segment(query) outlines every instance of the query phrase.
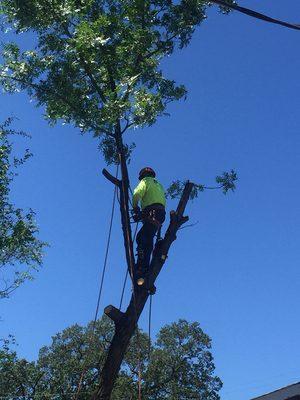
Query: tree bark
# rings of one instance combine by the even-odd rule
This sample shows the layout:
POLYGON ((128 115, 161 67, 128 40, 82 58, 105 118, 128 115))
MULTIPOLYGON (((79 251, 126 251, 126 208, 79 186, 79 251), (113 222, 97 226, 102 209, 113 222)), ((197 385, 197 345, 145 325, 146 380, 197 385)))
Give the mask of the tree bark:
MULTIPOLYGON (((138 320, 143 310, 149 296, 148 292, 144 287, 138 289, 136 285, 129 304, 125 313, 117 312, 113 306, 106 307, 105 312, 114 321, 115 327, 115 333, 108 351, 107 357, 103 368, 100 375, 100 380, 99 387, 91 399, 96 400, 109 400, 123 360, 124 356, 137 325, 138 320)), ((177 232, 181 225, 187 221, 189 217, 184 217, 183 215, 193 187, 193 183, 187 182, 177 208, 177 210, 170 213, 170 223, 163 240, 159 242, 154 250, 152 259, 149 270, 149 286, 153 285, 161 270, 167 258, 170 247, 176 237, 177 232)))

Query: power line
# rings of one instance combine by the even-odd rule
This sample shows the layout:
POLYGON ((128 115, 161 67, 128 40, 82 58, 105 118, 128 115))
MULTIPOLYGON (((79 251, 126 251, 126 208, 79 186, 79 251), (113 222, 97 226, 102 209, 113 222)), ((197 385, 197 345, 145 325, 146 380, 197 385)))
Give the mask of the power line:
POLYGON ((149 311, 148 328, 148 361, 150 361, 151 351, 151 329, 152 311, 152 297, 153 297, 150 293, 149 307, 149 311))
POLYGON ((223 7, 229 8, 237 11, 247 15, 254 18, 262 20, 266 22, 267 22, 279 25, 292 29, 296 30, 300 30, 300 25, 298 24, 293 24, 277 19, 275 19, 264 14, 255 11, 251 9, 239 6, 236 4, 230 4, 225 1, 221 0, 210 0, 210 1, 223 7))

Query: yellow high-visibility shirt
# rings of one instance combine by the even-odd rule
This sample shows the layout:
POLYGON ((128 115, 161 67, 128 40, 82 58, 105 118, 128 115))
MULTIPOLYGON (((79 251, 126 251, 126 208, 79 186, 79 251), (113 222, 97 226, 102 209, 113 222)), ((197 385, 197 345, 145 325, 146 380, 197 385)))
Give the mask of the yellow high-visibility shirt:
POLYGON ((141 205, 141 210, 148 206, 152 204, 157 203, 161 204, 164 206, 166 205, 166 201, 164 189, 162 185, 153 177, 145 177, 140 181, 138 185, 135 189, 133 195, 133 207, 137 207, 140 201, 141 205))

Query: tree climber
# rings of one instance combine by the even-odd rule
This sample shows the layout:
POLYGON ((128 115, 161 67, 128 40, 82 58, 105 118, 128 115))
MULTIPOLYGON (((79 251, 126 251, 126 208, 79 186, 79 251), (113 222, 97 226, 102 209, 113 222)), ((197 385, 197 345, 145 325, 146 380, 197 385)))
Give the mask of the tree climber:
POLYGON ((164 189, 162 185, 155 179, 156 175, 155 171, 149 167, 145 167, 140 171, 139 176, 140 181, 133 194, 133 217, 136 222, 141 220, 143 224, 136 237, 137 247, 137 260, 135 273, 136 275, 136 281, 139 286, 143 285, 145 281, 145 277, 148 275, 151 255, 153 250, 153 242, 155 235, 160 229, 165 219, 166 214, 165 209, 166 202, 164 189), (140 202, 141 208, 140 210, 139 204, 140 202))

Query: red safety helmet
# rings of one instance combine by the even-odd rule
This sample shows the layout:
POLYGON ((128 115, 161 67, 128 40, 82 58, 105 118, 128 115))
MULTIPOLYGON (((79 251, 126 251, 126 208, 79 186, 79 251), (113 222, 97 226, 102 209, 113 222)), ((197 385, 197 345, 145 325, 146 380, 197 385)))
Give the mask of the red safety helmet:
POLYGON ((156 175, 155 171, 150 167, 146 167, 142 169, 139 173, 139 180, 141 180, 146 177, 149 176, 154 178, 156 175))

